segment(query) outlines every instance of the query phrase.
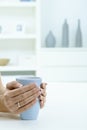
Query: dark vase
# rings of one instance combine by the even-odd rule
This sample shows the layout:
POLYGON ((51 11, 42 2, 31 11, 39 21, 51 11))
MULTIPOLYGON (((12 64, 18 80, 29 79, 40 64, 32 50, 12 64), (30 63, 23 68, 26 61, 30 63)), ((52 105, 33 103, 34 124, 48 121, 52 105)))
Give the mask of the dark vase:
POLYGON ((69 27, 66 19, 65 19, 62 29, 62 47, 68 47, 69 45, 69 27))
POLYGON ((49 31, 48 35, 47 35, 45 40, 46 46, 47 47, 55 47, 56 43, 56 39, 52 31, 49 31))
POLYGON ((82 34, 80 22, 80 19, 78 19, 78 25, 76 33, 76 37, 75 41, 76 47, 82 47, 82 34))

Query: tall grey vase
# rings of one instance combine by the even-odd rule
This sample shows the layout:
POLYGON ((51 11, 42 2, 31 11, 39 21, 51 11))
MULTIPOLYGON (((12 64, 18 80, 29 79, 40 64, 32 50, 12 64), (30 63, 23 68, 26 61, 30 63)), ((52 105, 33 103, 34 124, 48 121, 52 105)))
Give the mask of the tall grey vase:
POLYGON ((45 40, 46 46, 47 47, 55 47, 56 43, 56 39, 52 31, 49 31, 48 35, 47 35, 45 40))
POLYGON ((62 47, 68 47, 69 45, 69 26, 67 22, 67 19, 65 19, 62 29, 62 47))
POLYGON ((75 41, 76 47, 82 47, 82 34, 80 22, 80 19, 78 19, 78 24, 76 33, 76 37, 75 41))

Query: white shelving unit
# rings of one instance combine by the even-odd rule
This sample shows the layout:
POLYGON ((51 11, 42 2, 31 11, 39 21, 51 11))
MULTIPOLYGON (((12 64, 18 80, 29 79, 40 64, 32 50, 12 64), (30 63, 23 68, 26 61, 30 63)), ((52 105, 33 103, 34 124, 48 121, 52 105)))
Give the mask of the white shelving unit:
POLYGON ((0 7, 3 7, 1 8, 6 7, 36 7, 38 2, 37 1, 27 2, 15 1, 17 2, 10 2, 6 1, 8 2, 0 2, 0 7))
POLYGON ((45 79, 45 81, 52 82, 87 82, 87 39, 87 20, 85 16, 84 18, 85 11, 86 13, 86 8, 85 3, 81 0, 79 0, 79 4, 74 0, 69 1, 69 0, 66 1, 62 0, 61 1, 57 0, 52 0, 50 3, 50 0, 41 0, 41 13, 42 13, 41 17, 42 29, 41 28, 42 37, 41 44, 42 48, 40 53, 40 57, 41 71, 40 71, 42 75, 45 79), (62 45, 62 35, 64 20, 66 19, 69 26, 69 47, 65 48, 62 45), (50 30, 51 31, 52 31, 54 35, 56 40, 56 44, 55 48, 46 48, 46 38, 50 30), (78 20, 79 18, 81 22, 80 24, 82 35, 82 47, 76 47, 75 38, 76 40, 76 32, 78 25, 78 20))
POLYGON ((1 36, 0 34, 0 39, 4 39, 2 40, 9 39, 36 39, 36 35, 34 34, 29 35, 25 35, 21 34, 20 36, 20 34, 16 35, 18 34, 9 35, 5 34, 7 35, 2 34, 1 36))
POLYGON ((86 61, 87 57, 87 48, 42 48, 39 54, 40 56, 40 66, 41 70, 40 71, 40 76, 41 74, 43 78, 44 76, 44 80, 48 82, 87 82, 87 59, 86 61))
POLYGON ((40 4, 39 0, 24 2, 19 1, 21 0, 14 0, 13 2, 9 2, 8 0, 6 1, 0 1, 0 58, 5 57, 10 58, 10 61, 8 65, 6 66, 0 66, 0 72, 4 75, 24 74, 25 75, 37 75, 38 66, 37 63, 38 55, 37 50, 39 49, 40 45, 40 8, 40 4))

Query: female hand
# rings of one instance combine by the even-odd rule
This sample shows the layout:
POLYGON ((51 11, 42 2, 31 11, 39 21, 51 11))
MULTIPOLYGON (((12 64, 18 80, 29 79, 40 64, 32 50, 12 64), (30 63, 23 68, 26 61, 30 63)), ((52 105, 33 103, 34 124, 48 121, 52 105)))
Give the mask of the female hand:
POLYGON ((19 82, 14 81, 9 83, 6 85, 7 90, 6 88, 6 90, 4 94, 3 93, 2 101, 5 108, 7 112, 9 112, 13 113, 18 114, 26 110, 32 106, 33 105, 34 105, 37 99, 37 97, 39 97, 41 93, 39 88, 34 84, 26 85, 25 87, 21 87, 21 84, 17 83, 19 82))
MULTIPOLYGON (((46 87, 47 83, 42 83, 40 87, 40 89, 41 93, 39 97, 40 103, 40 107, 43 108, 45 104, 46 100, 46 94, 47 96, 46 91, 46 87)), ((6 85, 6 86, 8 90, 16 89, 17 88, 21 87, 21 84, 17 83, 19 82, 14 81, 9 83, 6 85)))

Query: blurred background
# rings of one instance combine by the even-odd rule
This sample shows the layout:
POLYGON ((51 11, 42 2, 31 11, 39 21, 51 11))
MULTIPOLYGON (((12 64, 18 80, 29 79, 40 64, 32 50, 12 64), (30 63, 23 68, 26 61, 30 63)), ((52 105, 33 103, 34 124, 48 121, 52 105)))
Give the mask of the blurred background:
POLYGON ((86 7, 87 3, 86 0, 76 0, 78 1, 72 0, 40 0, 42 1, 36 0, 12 0, 14 1, 8 0, 0 0, 0 58, 1 60, 0 71, 2 75, 7 77, 10 76, 15 76, 24 75, 28 76, 31 75, 36 76, 40 76, 42 77, 44 81, 51 82, 87 82, 87 60, 86 62, 87 54, 87 38, 86 34, 87 30, 87 20, 86 7), (2 63, 5 62, 7 63, 2 63))
POLYGON ((41 45, 43 49, 41 53, 42 53, 42 59, 41 63, 43 67, 43 72, 44 77, 47 77, 47 80, 55 82, 86 82, 87 80, 87 65, 86 61, 87 53, 87 24, 86 7, 87 3, 86 0, 60 0, 51 0, 45 1, 47 0, 42 0, 41 5, 41 45))
POLYGON ((87 3, 86 0, 60 0, 62 1, 58 0, 51 0, 45 1, 47 0, 42 0, 41 5, 42 14, 41 12, 42 34, 42 46, 46 46, 44 44, 44 40, 50 30, 52 30, 56 38, 57 43, 56 45, 57 47, 61 47, 62 35, 62 28, 65 20, 66 18, 69 28, 69 47, 73 47, 77 46, 75 44, 75 40, 76 32, 78 24, 78 19, 80 19, 82 35, 83 35, 83 47, 87 47, 87 39, 86 35, 87 31, 87 20, 86 7, 87 3))
MULTIPOLYGON (((18 123, 17 122, 10 123, 8 121, 6 126, 12 126, 15 130, 15 127, 13 127, 14 123, 17 123, 17 128, 25 129, 25 123, 27 128, 42 129, 53 129, 59 128, 62 130, 87 130, 87 59, 87 12, 87 0, 0 0, 0 70, 2 77, 4 85, 9 81, 15 80, 16 77, 23 76, 38 76, 42 77, 43 82, 48 82, 47 89, 47 98, 46 107, 41 111, 40 120, 29 125, 30 122, 18 123)), ((1 127, 4 127, 4 121, 1 127)))

